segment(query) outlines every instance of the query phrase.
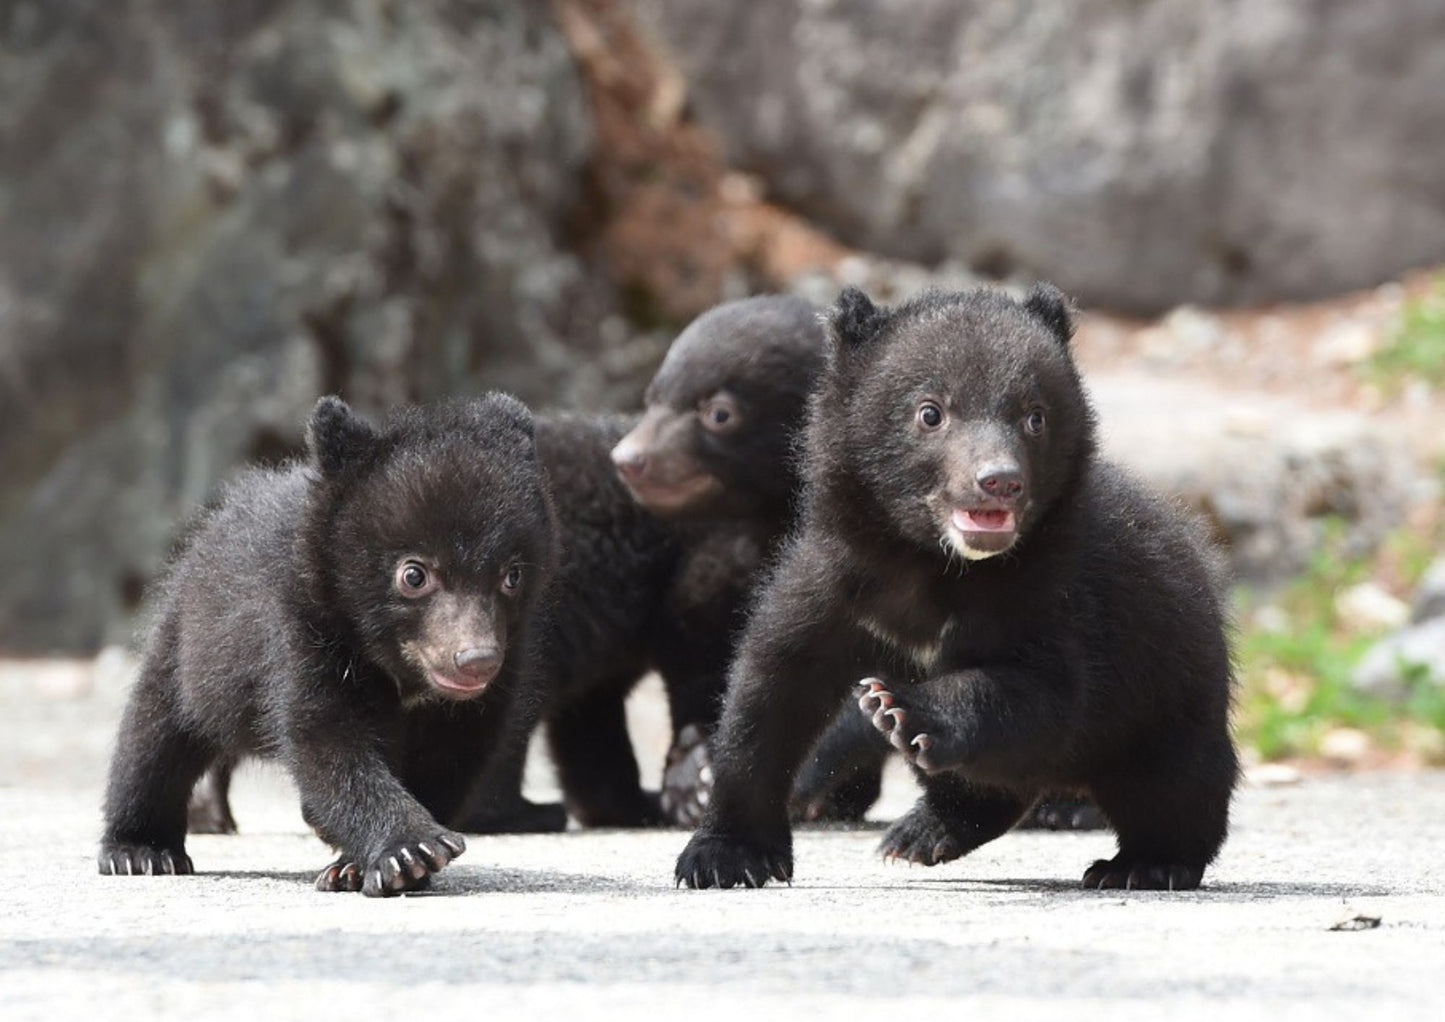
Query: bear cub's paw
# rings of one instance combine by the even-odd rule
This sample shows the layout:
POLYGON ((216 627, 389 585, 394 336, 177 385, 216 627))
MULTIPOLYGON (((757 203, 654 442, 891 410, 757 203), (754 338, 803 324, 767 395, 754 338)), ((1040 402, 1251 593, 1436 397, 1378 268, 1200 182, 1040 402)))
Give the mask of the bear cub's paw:
POLYGON ((920 695, 916 693, 902 696, 886 687, 886 683, 879 678, 867 678, 859 682, 859 708, 873 724, 910 763, 929 773, 954 768, 960 765, 962 758, 947 726, 927 710, 920 695))
POLYGON ((770 878, 791 883, 793 868, 791 850, 786 846, 764 846, 727 836, 698 831, 680 855, 675 870, 676 885, 697 889, 716 887, 727 889, 737 886, 756 888, 764 886, 770 878))
POLYGON ((374 857, 364 869, 349 856, 344 855, 324 869, 317 877, 316 889, 329 892, 351 892, 359 890, 368 897, 388 897, 407 891, 423 890, 429 886, 431 874, 438 872, 465 851, 465 841, 461 835, 450 831, 440 831, 427 837, 405 839, 390 846, 374 857))
POLYGON ((659 796, 661 812, 668 823, 679 826, 696 827, 700 822, 711 795, 713 772, 709 750, 703 731, 693 723, 682 728, 667 754, 659 796))
POLYGON ((98 856, 99 874, 104 875, 189 875, 195 873, 192 861, 181 848, 167 848, 120 842, 106 842, 102 846, 98 856))
POLYGON ((913 808, 890 827, 879 846, 879 852, 886 861, 903 861, 929 866, 938 865, 961 857, 968 846, 953 830, 947 821, 938 815, 934 809, 920 799, 913 808))
POLYGON ((1158 890, 1180 891, 1197 889, 1201 881, 1203 869, 1180 864, 1164 864, 1140 860, 1120 854, 1111 860, 1098 860, 1085 872, 1082 883, 1085 888, 1101 889, 1158 890))

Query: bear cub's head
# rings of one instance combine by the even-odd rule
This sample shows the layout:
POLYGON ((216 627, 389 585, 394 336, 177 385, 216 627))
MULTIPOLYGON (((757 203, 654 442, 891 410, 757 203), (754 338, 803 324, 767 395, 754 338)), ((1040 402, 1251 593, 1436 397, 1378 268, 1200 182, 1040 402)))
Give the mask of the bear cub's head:
POLYGON ((635 428, 615 446, 612 455, 619 477, 641 504, 657 515, 682 517, 784 514, 789 504, 798 478, 792 450, 806 412, 808 396, 824 364, 826 339, 817 308, 801 298, 765 295, 722 304, 697 317, 674 341, 645 395, 646 412, 635 428))
POLYGON ((515 649, 530 610, 554 563, 556 522, 546 479, 535 450, 532 414, 521 402, 503 395, 401 410, 376 429, 336 397, 321 398, 310 417, 306 439, 319 474, 298 550, 312 598, 341 619, 364 654, 390 674, 406 697, 470 699, 487 690, 515 649))
POLYGON ((999 291, 929 292, 893 309, 876 306, 858 289, 845 289, 831 315, 834 348, 828 378, 817 399, 810 432, 809 455, 815 474, 844 483, 840 493, 862 489, 875 512, 885 515, 897 533, 919 546, 978 562, 1010 551, 1077 482, 1094 447, 1094 419, 1069 349, 1073 326, 1066 297, 1050 285, 1038 285, 1020 302, 999 291))

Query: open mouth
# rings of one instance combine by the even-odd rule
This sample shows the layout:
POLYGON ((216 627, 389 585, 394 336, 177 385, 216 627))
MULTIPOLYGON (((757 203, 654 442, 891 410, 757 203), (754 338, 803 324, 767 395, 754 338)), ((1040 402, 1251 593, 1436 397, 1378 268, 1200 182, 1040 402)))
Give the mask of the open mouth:
POLYGON ((1008 509, 955 509, 952 514, 951 521, 954 528, 963 533, 1012 533, 1016 527, 1015 513, 1008 509))
POLYGON ((995 508, 955 508, 951 513, 946 533, 946 541, 959 555, 969 560, 981 560, 1003 553, 1013 545, 1017 537, 1017 522, 1014 510, 995 508))

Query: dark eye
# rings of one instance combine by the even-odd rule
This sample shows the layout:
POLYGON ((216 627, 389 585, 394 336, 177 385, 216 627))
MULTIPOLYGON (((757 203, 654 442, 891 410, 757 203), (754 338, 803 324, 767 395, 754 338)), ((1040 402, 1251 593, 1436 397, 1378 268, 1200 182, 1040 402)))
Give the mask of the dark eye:
POLYGON ((698 408, 699 419, 704 427, 711 432, 721 434, 730 432, 736 429, 740 422, 739 411, 735 402, 729 394, 719 393, 701 403, 698 408))
POLYGON ((1045 425, 1045 416, 1042 410, 1034 409, 1027 417, 1025 421, 1025 428, 1028 433, 1035 436, 1039 435, 1044 431, 1045 425))
POLYGON ((521 567, 514 565, 508 570, 503 579, 502 584, 503 589, 509 592, 513 592, 519 588, 523 579, 523 572, 521 567))
POLYGON ((930 401, 924 401, 918 408, 916 415, 917 421, 921 427, 927 430, 933 430, 939 428, 944 422, 944 412, 937 403, 930 401))
POLYGON ((414 560, 406 560, 398 567, 395 578, 396 587, 403 596, 414 598, 426 595, 436 587, 431 574, 423 564, 414 560))

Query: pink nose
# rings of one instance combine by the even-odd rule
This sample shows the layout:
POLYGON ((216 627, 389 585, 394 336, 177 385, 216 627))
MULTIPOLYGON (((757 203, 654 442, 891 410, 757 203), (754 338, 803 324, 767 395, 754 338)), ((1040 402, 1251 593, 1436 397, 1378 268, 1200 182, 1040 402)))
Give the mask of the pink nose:
POLYGON ((647 462, 646 453, 624 440, 615 447, 611 453, 612 460, 618 472, 625 478, 629 480, 635 480, 642 476, 645 470, 647 462))
POLYGON ((980 473, 977 479, 979 486, 991 496, 1010 500, 1018 497, 1023 489, 1022 473, 1012 468, 989 468, 980 473))
POLYGON ((466 648, 455 653, 454 660, 458 670, 465 675, 473 679, 488 678, 498 673, 503 661, 503 652, 495 646, 466 648))

